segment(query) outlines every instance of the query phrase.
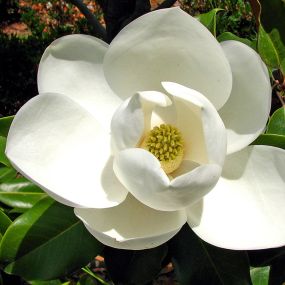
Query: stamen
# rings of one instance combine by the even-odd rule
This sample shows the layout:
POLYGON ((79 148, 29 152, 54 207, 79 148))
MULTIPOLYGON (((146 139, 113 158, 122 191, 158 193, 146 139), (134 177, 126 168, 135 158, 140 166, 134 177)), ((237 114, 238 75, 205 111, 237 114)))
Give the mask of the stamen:
POLYGON ((167 124, 161 124, 158 128, 158 126, 154 127, 144 139, 142 143, 141 147, 147 150, 153 154, 160 162, 162 167, 166 174, 172 173, 174 171, 179 167, 183 159, 184 151, 184 145, 181 133, 177 128, 171 125, 167 124))

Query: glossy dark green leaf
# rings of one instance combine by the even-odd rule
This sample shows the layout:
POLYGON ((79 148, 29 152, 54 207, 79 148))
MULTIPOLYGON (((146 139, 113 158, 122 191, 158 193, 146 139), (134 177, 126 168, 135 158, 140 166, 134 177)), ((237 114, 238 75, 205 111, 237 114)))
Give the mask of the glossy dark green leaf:
POLYGON ((247 285, 251 284, 250 274, 250 270, 247 255, 245 251, 236 251, 219 248, 209 244, 203 241, 195 235, 188 225, 185 225, 177 235, 168 243, 170 251, 173 257, 174 268, 179 284, 185 285, 190 284, 196 284, 219 285, 223 284, 240 285, 247 285))
POLYGON ((206 13, 202 14, 201 14, 196 18, 206 27, 207 27, 210 32, 216 37, 216 19, 217 13, 224 9, 216 8, 206 13))
POLYGON ((14 116, 10 116, 8 117, 4 117, 0 118, 0 136, 2 136, 7 137, 10 126, 14 118, 14 116))
POLYGON ((251 144, 256 145, 268 145, 285 149, 285 136, 281 135, 271 134, 262 134, 251 144))
POLYGON ((259 0, 261 7, 261 24, 259 28, 258 37, 258 51, 262 58, 269 67, 274 68, 280 68, 284 75, 285 71, 285 23, 284 19, 285 11, 285 4, 283 0, 259 0))
POLYGON ((268 267, 254 268, 251 269, 250 272, 252 283, 254 285, 268 285, 269 276, 269 272, 270 268, 268 265, 268 267))
POLYGON ((10 207, 21 209, 29 209, 41 199, 47 195, 37 186, 25 178, 23 177, 19 177, 15 174, 16 175, 12 176, 4 182, 0 183, 0 202, 1 202, 10 207))
POLYGON ((6 166, 10 167, 11 165, 8 159, 5 154, 6 140, 6 138, 2 136, 0 136, 0 163, 4 164, 6 166))
POLYGON ((17 174, 17 171, 15 169, 8 167, 0 166, 0 184, 10 180, 11 179, 15 178, 17 174))
POLYGON ((54 280, 44 281, 30 281, 29 284, 32 285, 62 285, 63 283, 58 279, 54 280))
POLYGON ((256 49, 256 42, 254 41, 250 41, 250 40, 245 38, 241 38, 230 32, 225 32, 223 33, 217 37, 217 40, 220 42, 229 40, 233 40, 241 42, 245 44, 254 49, 256 49))
POLYGON ((254 250, 248 251, 249 260, 251 265, 257 267, 257 266, 261 267, 270 266, 269 277, 269 285, 278 285, 283 284, 284 281, 285 283, 285 246, 281 247, 261 250, 254 250))
POLYGON ((120 250, 113 248, 105 247, 104 252, 105 262, 109 275, 110 273, 111 278, 115 284, 146 284, 151 281, 157 276, 160 271, 163 260, 167 253, 167 247, 165 244, 158 247, 151 249, 137 251, 127 250, 120 250))
POLYGON ((75 216, 73 212, 73 208, 65 206, 56 202, 48 197, 46 197, 41 200, 32 208, 16 219, 8 229, 2 239, 0 250, 0 261, 8 266, 5 267, 5 272, 12 274, 18 275, 27 280, 48 280, 60 277, 80 268, 85 265, 102 250, 102 245, 92 236, 88 232, 84 226, 75 216))
POLYGON ((4 235, 5 232, 12 222, 8 216, 1 210, 0 211, 0 234, 3 235, 4 235))
POLYGON ((27 285, 25 284, 24 284, 23 280, 18 276, 6 274, 4 271, 0 270, 0 284, 3 285, 27 285), (2 280, 2 284, 1 282, 2 280))
POLYGON ((276 134, 285 136, 285 107, 281 107, 274 112, 270 119, 268 124, 266 133, 269 134, 276 134))

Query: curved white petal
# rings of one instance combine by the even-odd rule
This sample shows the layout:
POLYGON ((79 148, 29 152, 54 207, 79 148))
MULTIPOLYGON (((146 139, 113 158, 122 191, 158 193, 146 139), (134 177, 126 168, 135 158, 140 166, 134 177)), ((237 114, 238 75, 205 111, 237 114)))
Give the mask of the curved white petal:
POLYGON ((110 156, 110 136, 107 130, 103 130, 94 117, 79 105, 69 98, 61 94, 50 94, 36 96, 22 107, 15 117, 9 132, 7 140, 6 154, 17 170, 33 181, 54 198, 60 202, 70 206, 85 207, 96 207, 101 208, 114 206, 122 202, 127 195, 127 191, 119 182, 112 170, 113 160, 110 156))
POLYGON ((128 148, 137 146, 144 133, 150 130, 151 126, 151 121, 152 113, 153 109, 157 106, 165 107, 171 104, 170 100, 167 96, 162 93, 154 91, 147 91, 143 92, 140 92, 131 97, 123 102, 117 110, 113 116, 111 124, 112 144, 115 152, 128 148))
POLYGON ((176 234, 185 223, 187 219, 185 211, 169 212, 163 212, 152 209, 137 201, 132 195, 128 195, 125 201, 121 204, 115 207, 106 209, 90 209, 76 208, 75 211, 76 216, 82 220, 89 231, 93 235, 101 242, 106 245, 116 248, 138 250, 152 248, 163 244, 176 234))
POLYGON ((227 139, 226 131, 222 121, 214 106, 210 102, 210 101, 197 91, 172 82, 163 82, 162 84, 166 91, 172 95, 177 115, 177 120, 176 125, 181 132, 184 139, 185 147, 185 159, 194 161, 200 164, 214 163, 219 165, 222 167, 225 160, 227 139))
POLYGON ((40 62, 38 74, 38 85, 39 93, 50 92, 64 94, 79 104, 95 116, 96 120, 104 127, 109 127, 112 115, 121 101, 113 92, 107 84, 103 73, 102 64, 108 45, 102 41, 94 37, 79 34, 77 35, 71 35, 62 37, 54 41, 45 51, 40 62))
POLYGON ((207 97, 214 105, 218 110, 226 101, 230 94, 232 81, 230 67, 228 62, 219 44, 209 31, 197 20, 181 10, 180 8, 174 8, 170 9, 163 9, 149 13, 137 19, 125 27, 116 37, 111 44, 104 59, 104 70, 106 78, 113 90, 123 98, 131 96, 138 91, 154 90, 162 91, 160 82, 165 81, 171 81, 179 83, 199 91, 207 97))
POLYGON ((268 146, 251 146, 229 156, 226 160, 223 172, 222 177, 214 189, 199 203, 188 208, 188 222, 193 229, 201 238, 210 243, 220 247, 232 249, 259 249, 277 247, 285 245, 285 193, 284 189, 285 181, 285 151, 281 149, 268 146))
POLYGON ((176 177, 171 181, 162 169, 158 160, 149 152, 143 149, 137 148, 131 148, 122 151, 114 158, 114 171, 121 183, 140 201, 151 208, 164 211, 173 211, 181 209, 199 200, 214 187, 218 180, 221 172, 221 167, 215 164, 208 164, 199 166, 198 164, 189 161, 185 161, 183 167, 185 173, 176 177))
POLYGON ((232 153, 240 150, 253 142, 264 129, 268 118, 271 106, 271 85, 267 69, 260 57, 253 49, 242 43, 235 41, 224 41, 221 45, 230 63, 233 77, 233 83, 232 92, 229 99, 219 112, 228 131, 228 153, 232 153))

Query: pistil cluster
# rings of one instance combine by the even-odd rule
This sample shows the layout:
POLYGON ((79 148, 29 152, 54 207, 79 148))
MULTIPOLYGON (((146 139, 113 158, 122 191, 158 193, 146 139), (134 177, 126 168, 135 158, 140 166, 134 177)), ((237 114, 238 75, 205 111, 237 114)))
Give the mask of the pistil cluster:
POLYGON ((167 124, 162 124, 159 126, 157 126, 152 129, 145 139, 142 147, 152 153, 160 162, 162 167, 167 174, 172 172, 178 168, 182 161, 184 150, 184 146, 182 136, 179 130, 175 127, 171 125, 167 124))
POLYGON ((158 127, 154 127, 151 131, 147 141, 146 140, 146 145, 149 151, 154 155, 161 161, 166 161, 173 160, 181 153, 183 144, 181 135, 177 128, 170 125, 162 124, 158 127))

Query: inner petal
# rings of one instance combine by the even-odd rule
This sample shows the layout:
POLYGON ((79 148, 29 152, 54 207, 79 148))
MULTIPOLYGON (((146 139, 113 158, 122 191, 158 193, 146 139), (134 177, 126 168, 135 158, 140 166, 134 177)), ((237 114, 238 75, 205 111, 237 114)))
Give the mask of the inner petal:
POLYGON ((207 98, 197 91, 173 82, 162 82, 163 86, 168 93, 172 95, 173 105, 176 110, 177 115, 176 124, 175 124, 183 134, 185 147, 184 159, 186 160, 193 161, 201 165, 210 163, 217 164, 222 167, 224 162, 226 151, 226 131, 223 122, 220 117, 215 108, 207 98))
POLYGON ((189 101, 176 97, 174 100, 175 107, 177 111, 177 126, 183 133, 184 139, 185 155, 184 153, 185 159, 190 160, 196 162, 200 164, 205 164, 209 163, 208 154, 205 139, 204 128, 202 119, 202 115, 201 106, 200 106, 194 102, 189 101))
POLYGON ((160 92, 152 91, 147 91, 143 92, 139 92, 129 98, 121 104, 113 116, 111 124, 112 143, 112 147, 114 154, 124 149, 134 147, 140 145, 142 140, 152 127, 153 111, 156 107, 165 108, 172 103, 170 99, 164 94, 160 92))

